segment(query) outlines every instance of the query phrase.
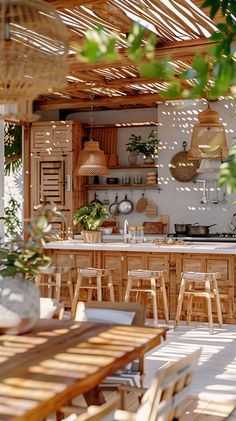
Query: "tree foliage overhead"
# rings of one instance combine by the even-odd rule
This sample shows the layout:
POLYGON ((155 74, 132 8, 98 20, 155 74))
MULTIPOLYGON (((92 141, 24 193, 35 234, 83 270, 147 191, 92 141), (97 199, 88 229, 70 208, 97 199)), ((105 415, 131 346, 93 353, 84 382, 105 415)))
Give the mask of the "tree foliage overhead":
POLYGON ((4 123, 4 149, 5 147, 4 154, 5 158, 4 165, 4 174, 9 176, 10 172, 15 172, 21 167, 22 163, 22 127, 18 125, 11 123, 4 123))

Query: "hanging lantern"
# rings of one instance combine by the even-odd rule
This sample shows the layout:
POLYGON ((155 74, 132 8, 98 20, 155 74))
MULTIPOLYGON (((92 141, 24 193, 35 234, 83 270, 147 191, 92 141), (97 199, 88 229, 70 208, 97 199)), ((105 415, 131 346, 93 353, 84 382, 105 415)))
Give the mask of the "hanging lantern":
POLYGON ((219 122, 220 117, 219 113, 215 111, 208 107, 207 109, 199 113, 199 123, 194 125, 193 130, 191 142, 191 146, 188 153, 188 158, 193 160, 206 159, 216 159, 221 160, 227 157, 228 151, 224 127, 222 123, 219 122))
POLYGON ((91 104, 90 113, 90 141, 85 142, 83 150, 79 154, 77 165, 74 172, 75 175, 86 176, 100 176, 107 175, 109 172, 106 162, 104 151, 100 150, 99 146, 99 142, 93 141, 93 125, 94 121, 93 108, 93 103, 94 95, 90 95, 91 104))
POLYGON ((39 94, 44 94, 62 86, 65 82, 66 75, 68 70, 67 61, 69 46, 67 29, 56 10, 49 3, 42 0, 1 0, 0 5, 0 103, 4 105, 3 110, 0 115, 2 119, 9 119, 31 121, 38 118, 32 112, 32 102, 39 94))
POLYGON ((99 149, 99 142, 92 140, 84 143, 84 149, 80 152, 76 168, 74 174, 84 176, 98 176, 107 175, 109 171, 106 165, 105 156, 104 152, 99 149))

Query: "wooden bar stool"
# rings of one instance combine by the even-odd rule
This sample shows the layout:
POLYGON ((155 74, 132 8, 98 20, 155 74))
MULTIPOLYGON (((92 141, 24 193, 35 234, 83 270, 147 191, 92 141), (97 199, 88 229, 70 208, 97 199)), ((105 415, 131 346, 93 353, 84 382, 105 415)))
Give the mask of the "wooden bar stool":
POLYGON ((188 299, 188 304, 187 311, 186 324, 188 325, 191 319, 192 311, 192 307, 193 297, 202 297, 206 298, 207 304, 208 319, 209 325, 209 331, 211 335, 213 332, 213 322, 212 307, 211 298, 215 298, 216 302, 216 306, 219 325, 221 328, 223 323, 222 318, 220 299, 217 281, 217 279, 220 279, 220 273, 190 272, 183 272, 182 275, 180 290, 178 299, 178 303, 175 322, 175 328, 177 328, 179 324, 183 302, 185 295, 188 299))
POLYGON ((92 291, 95 290, 97 291, 97 301, 102 302, 102 288, 107 288, 109 292, 110 296, 110 301, 115 302, 114 294, 114 290, 112 278, 112 273, 113 269, 88 268, 77 268, 77 279, 73 301, 72 306, 72 316, 74 315, 76 308, 77 302, 79 298, 80 289, 87 289, 90 294, 88 294, 88 301, 92 301, 92 291), (102 282, 104 279, 105 283, 102 282))
POLYGON ((49 298, 53 298, 60 301, 61 288, 63 281, 62 277, 66 274, 67 278, 66 283, 69 289, 71 304, 72 306, 73 296, 73 287, 71 277, 71 267, 69 266, 59 267, 51 266, 46 268, 42 267, 39 274, 36 277, 35 281, 36 285, 38 285, 40 289, 42 294, 49 298), (44 292, 46 288, 46 293, 44 292))
MULTIPOLYGON (((128 278, 127 287, 125 295, 125 302, 128 302, 130 294, 133 291, 139 294, 140 292, 148 293, 152 295, 153 303, 154 325, 157 326, 158 322, 157 295, 157 288, 160 288, 162 295, 164 307, 165 320, 168 325, 169 320, 167 298, 164 275, 166 274, 166 271, 158 271, 144 270, 140 269, 138 270, 128 270, 128 278), (150 286, 146 286, 142 285, 142 281, 150 281, 150 286)), ((138 297, 136 296, 136 302, 138 297)))

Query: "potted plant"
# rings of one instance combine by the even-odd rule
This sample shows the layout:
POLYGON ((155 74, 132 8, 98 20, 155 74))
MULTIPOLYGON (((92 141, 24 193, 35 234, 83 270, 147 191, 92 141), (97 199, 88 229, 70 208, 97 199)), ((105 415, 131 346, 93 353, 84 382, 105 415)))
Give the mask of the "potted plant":
POLYGON ((137 155, 139 154, 140 150, 141 136, 136 136, 135 134, 131 134, 130 139, 129 137, 130 142, 126 144, 126 151, 130 152, 129 156, 128 157, 128 161, 130 165, 135 165, 137 161, 137 155))
POLYGON ((52 226, 49 221, 55 216, 63 217, 53 204, 50 208, 38 207, 36 211, 36 215, 33 221, 25 227, 25 239, 18 238, 11 242, 5 243, 0 246, 0 331, 16 334, 25 332, 31 329, 37 321, 39 317, 39 291, 37 286, 32 282, 34 278, 39 272, 39 268, 43 266, 48 266, 52 263, 50 257, 45 254, 44 249, 45 241, 52 230, 52 226))
POLYGON ((155 158, 158 154, 158 148, 159 140, 155 135, 155 134, 154 130, 151 130, 151 131, 147 138, 145 142, 141 142, 139 148, 140 146, 140 154, 141 152, 144 156, 144 161, 146 164, 150 164, 155 162, 154 156, 155 158))
POLYGON ((102 233, 99 229, 104 219, 108 218, 108 214, 105 207, 99 203, 88 203, 80 208, 73 216, 73 221, 74 225, 81 223, 82 229, 81 234, 85 242, 101 242, 101 237, 102 233))

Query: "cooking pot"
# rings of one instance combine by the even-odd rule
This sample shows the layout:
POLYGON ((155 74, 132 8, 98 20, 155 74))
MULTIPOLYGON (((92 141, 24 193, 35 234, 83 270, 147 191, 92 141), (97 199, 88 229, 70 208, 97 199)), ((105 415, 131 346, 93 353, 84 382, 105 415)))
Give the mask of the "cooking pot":
POLYGON ((197 223, 196 223, 189 226, 188 227, 187 231, 189 236, 205 236, 209 235, 209 228, 218 225, 216 224, 212 224, 208 226, 200 225, 197 223))
POLYGON ((119 213, 126 215, 130 214, 133 210, 133 203, 129 200, 127 199, 127 195, 125 195, 125 199, 120 202, 119 201, 119 205, 118 207, 119 213))
POLYGON ((115 200, 110 206, 109 209, 109 213, 110 211, 111 215, 116 216, 119 214, 119 208, 118 195, 116 195, 115 200))
POLYGON ((187 235, 188 233, 188 227, 192 225, 190 224, 174 224, 175 229, 175 233, 178 235, 187 235))

